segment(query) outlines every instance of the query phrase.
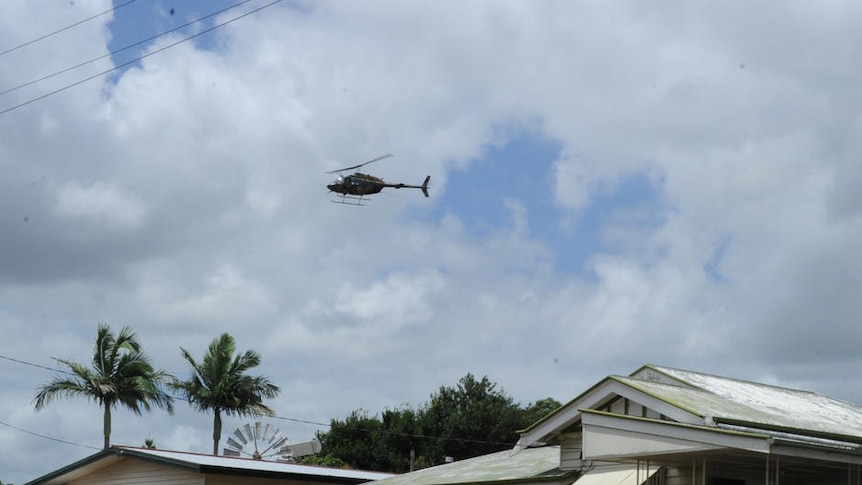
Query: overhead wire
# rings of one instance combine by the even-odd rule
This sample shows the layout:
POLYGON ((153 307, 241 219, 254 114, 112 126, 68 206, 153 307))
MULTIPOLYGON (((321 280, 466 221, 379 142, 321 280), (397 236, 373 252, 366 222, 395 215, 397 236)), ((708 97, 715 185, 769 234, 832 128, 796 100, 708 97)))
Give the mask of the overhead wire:
POLYGON ((137 0, 129 0, 124 3, 117 5, 112 8, 99 13, 59 29, 8 49, 0 51, 0 56, 7 54, 32 44, 58 34, 106 14, 113 12, 118 9, 128 5, 136 1, 137 0))
POLYGON ((46 370, 74 375, 73 373, 66 371, 62 369, 52 368, 44 365, 38 364, 33 363, 25 361, 2 355, 0 355, 0 359, 6 360, 46 370))
MULTIPOLYGON (((372 432, 392 436, 399 436, 420 439, 435 439, 482 444, 513 445, 509 443, 453 437, 425 435, 421 434, 399 432, 381 429, 376 429, 354 426, 344 426, 350 430, 372 433, 372 432)), ((74 373, 61 369, 57 369, 42 365, 10 357, 0 354, 0 359, 45 370, 73 375, 74 373)), ((329 428, 333 426, 331 422, 329 423, 285 417, 277 415, 267 417, 275 419, 309 425, 322 426, 329 428)), ((63 443, 80 446, 89 447, 88 445, 83 445, 43 435, 20 428, 14 426, 0 421, 0 424, 25 433, 63 443)), ((189 401, 186 398, 169 393, 164 394, 176 400, 189 401)))
MULTIPOLYGON (((435 439, 455 441, 470 443, 504 445, 512 445, 512 443, 507 443, 495 441, 481 440, 443 436, 436 436, 412 433, 408 433, 393 431, 382 429, 376 429, 353 426, 345 426, 346 429, 371 433, 372 432, 387 435, 421 439, 435 439)), ((333 424, 291 418, 287 418, 276 415, 271 418, 305 424, 324 426, 332 428, 333 424)))
POLYGON ((0 110, 0 116, 41 100, 57 94, 102 76, 118 70, 183 43, 213 31, 272 6, 283 0, 272 0, 272 1, 238 16, 214 25, 199 32, 192 34, 177 41, 129 60, 111 68, 48 92, 7 108, 0 110))
MULTIPOLYGON (((248 12, 183 38, 177 41, 98 73, 46 93, 0 111, 1 115, 23 107, 127 66, 227 25, 278 3, 283 0, 274 0, 248 12)), ((145 39, 112 51, 106 54, 25 83, 0 91, 0 96, 57 76, 154 40, 230 10, 251 1, 243 0, 233 5, 145 39)), ((126 2, 75 23, 0 52, 0 56, 4 55, 55 35, 137 1, 129 0, 126 2)), ((354 430, 425 439, 441 439, 488 444, 510 444, 491 441, 448 437, 439 437, 357 427, 348 427, 354 430)), ((34 436, 66 444, 99 450, 100 448, 55 438, 37 433, 0 421, 0 425, 34 436)), ((74 375, 70 372, 1 355, 2 359, 46 370, 74 375)), ((276 419, 312 425, 331 427, 332 423, 327 423, 277 416, 271 416, 276 419)), ((176 399, 179 396, 170 396, 176 399)))
POLYGON ((101 448, 89 445, 78 443, 73 442, 52 437, 38 433, 33 432, 10 424, 0 421, 0 425, 2 425, 14 430, 30 435, 41 438, 65 444, 97 450, 100 450, 101 448))
POLYGON ((108 53, 63 69, 42 77, 0 91, 0 96, 17 90, 46 80, 120 53, 143 44, 153 41, 159 38, 190 26, 233 9, 249 2, 253 0, 242 0, 242 1, 207 15, 159 33, 150 37, 136 42, 112 51, 108 53))

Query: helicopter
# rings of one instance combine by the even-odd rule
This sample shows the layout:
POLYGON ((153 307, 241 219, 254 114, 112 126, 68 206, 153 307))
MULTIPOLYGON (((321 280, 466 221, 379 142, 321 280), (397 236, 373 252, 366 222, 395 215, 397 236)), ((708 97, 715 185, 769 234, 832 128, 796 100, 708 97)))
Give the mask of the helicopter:
POLYGON ((413 188, 420 189, 425 197, 429 197, 428 188, 430 176, 426 176, 422 185, 410 185, 402 183, 385 183, 382 178, 357 172, 345 176, 342 172, 357 169, 361 167, 393 156, 392 154, 386 154, 358 165, 327 172, 328 173, 338 173, 338 178, 326 187, 331 191, 342 195, 340 200, 332 200, 336 203, 355 205, 363 205, 364 196, 380 193, 384 188, 413 188))

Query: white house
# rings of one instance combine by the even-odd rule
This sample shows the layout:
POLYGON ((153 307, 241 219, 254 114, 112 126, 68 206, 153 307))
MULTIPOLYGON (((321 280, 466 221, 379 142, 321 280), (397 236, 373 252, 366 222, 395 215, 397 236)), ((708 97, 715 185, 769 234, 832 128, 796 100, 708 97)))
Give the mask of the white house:
POLYGON ((376 485, 514 484, 581 485, 815 485, 860 485, 862 474, 862 407, 810 392, 648 364, 628 376, 609 376, 520 433, 520 438, 512 450, 430 468, 380 481, 376 485))

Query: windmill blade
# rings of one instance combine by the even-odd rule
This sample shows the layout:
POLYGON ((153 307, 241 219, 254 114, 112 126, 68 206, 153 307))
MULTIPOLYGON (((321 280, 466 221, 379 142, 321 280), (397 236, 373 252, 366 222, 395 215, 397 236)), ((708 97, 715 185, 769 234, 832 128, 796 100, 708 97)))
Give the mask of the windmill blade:
MULTIPOLYGON (((268 423, 255 422, 245 424, 234 431, 232 436, 228 436, 222 452, 223 456, 239 457, 246 456, 257 459, 281 461, 293 461, 294 457, 287 436, 274 426, 268 423)), ((302 443, 300 451, 305 454, 309 454, 308 443, 302 443)), ((310 448, 311 452, 318 452, 320 447, 319 442, 310 448)))
POLYGON ((329 174, 356 169, 368 164, 381 160, 394 156, 391 154, 386 154, 381 156, 363 163, 357 165, 336 170, 325 172, 329 174))
MULTIPOLYGON (((227 444, 231 449, 232 450, 238 452, 243 449, 243 445, 239 443, 232 438, 228 437, 230 438, 227 438, 227 444)), ((226 448, 225 452, 229 451, 226 448)))
POLYGON ((271 444, 264 450, 259 453, 264 456, 276 455, 279 454, 282 447, 287 441, 287 437, 278 436, 280 437, 273 437, 275 438, 271 444))
MULTIPOLYGON (((235 437, 241 441, 243 445, 247 443, 247 439, 245 437, 242 433, 240 428, 237 428, 233 433, 235 437)), ((240 448, 243 446, 239 446, 240 448)))

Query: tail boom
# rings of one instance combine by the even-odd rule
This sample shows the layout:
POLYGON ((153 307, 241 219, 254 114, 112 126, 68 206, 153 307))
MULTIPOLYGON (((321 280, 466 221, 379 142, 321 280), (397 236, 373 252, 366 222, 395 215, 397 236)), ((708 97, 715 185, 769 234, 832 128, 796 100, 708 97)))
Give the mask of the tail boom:
POLYGON ((384 187, 391 187, 396 189, 405 188, 413 188, 420 189, 426 198, 429 197, 428 187, 430 180, 430 175, 427 175, 422 185, 410 185, 402 183, 394 184, 383 184, 384 187))

